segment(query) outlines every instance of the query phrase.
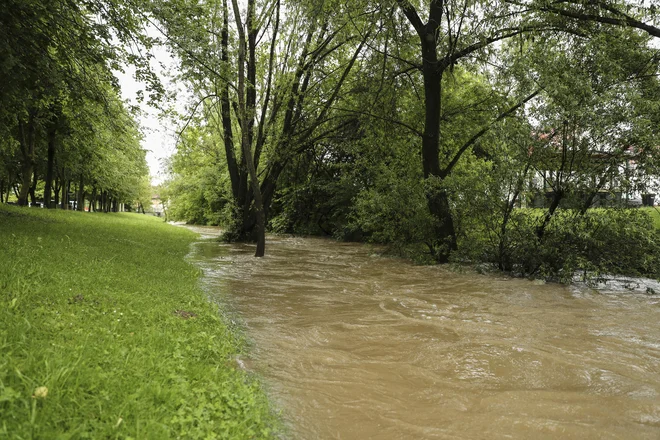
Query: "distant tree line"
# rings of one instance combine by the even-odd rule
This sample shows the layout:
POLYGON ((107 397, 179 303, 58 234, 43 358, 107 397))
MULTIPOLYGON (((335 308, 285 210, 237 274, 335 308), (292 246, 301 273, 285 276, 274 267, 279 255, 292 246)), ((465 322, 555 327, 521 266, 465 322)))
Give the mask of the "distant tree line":
POLYGON ((78 0, 45 1, 39 0, 5 0, 0 6, 0 202, 15 200, 20 206, 43 200, 45 207, 77 208, 82 210, 87 199, 90 208, 105 211, 117 210, 121 203, 129 203, 148 192, 149 184, 145 153, 140 146, 141 135, 133 114, 120 99, 118 85, 113 72, 128 64, 133 64, 154 93, 159 92, 159 84, 149 70, 148 58, 133 52, 148 47, 153 42, 144 34, 138 8, 132 2, 119 0, 94 1, 78 0))

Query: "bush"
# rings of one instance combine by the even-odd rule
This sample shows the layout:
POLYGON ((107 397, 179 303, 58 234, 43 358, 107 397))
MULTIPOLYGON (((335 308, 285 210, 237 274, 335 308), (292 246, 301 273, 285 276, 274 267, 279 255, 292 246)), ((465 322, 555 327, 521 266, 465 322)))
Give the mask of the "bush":
POLYGON ((354 209, 351 223, 349 227, 359 231, 372 242, 387 244, 396 249, 412 243, 421 243, 428 242, 433 233, 433 221, 428 211, 424 190, 423 183, 419 181, 412 181, 392 180, 377 187, 362 191, 354 202, 354 209))
MULTIPOLYGON (((660 230, 654 227, 652 218, 645 211, 632 209, 593 209, 583 215, 571 210, 559 210, 551 220, 541 240, 536 232, 542 216, 542 211, 517 209, 513 212, 504 233, 498 228, 471 234, 465 241, 458 258, 482 261, 494 264, 501 268, 523 276, 541 276, 545 278, 565 282, 572 280, 576 272, 580 271, 589 277, 597 277, 603 274, 614 274, 660 278, 660 230)), ((495 221, 491 223, 502 225, 495 221)))
POLYGON ((564 212, 551 222, 550 227, 539 247, 539 255, 542 259, 540 267, 541 273, 547 276, 569 280, 577 269, 597 276, 601 274, 614 274, 660 277, 660 233, 653 225, 652 219, 645 212, 637 210, 599 209, 588 211, 584 216, 576 216, 569 212, 564 212))

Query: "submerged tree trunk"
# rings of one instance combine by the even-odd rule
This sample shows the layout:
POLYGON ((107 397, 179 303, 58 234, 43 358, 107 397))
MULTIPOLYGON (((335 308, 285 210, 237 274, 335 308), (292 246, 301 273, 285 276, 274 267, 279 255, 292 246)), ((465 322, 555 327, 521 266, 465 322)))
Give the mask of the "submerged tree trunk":
MULTIPOLYGON (((258 179, 254 165, 251 143, 253 138, 252 132, 254 125, 254 118, 256 105, 254 83, 246 82, 245 64, 247 47, 248 43, 241 19, 237 0, 232 0, 235 19, 239 36, 238 75, 238 93, 242 140, 241 139, 243 158, 246 165, 253 197, 256 215, 257 241, 256 257, 263 257, 265 253, 265 218, 262 197, 258 179)), ((252 42, 253 34, 256 36, 254 17, 255 0, 248 0, 247 22, 250 41, 250 53, 249 60, 251 64, 255 63, 254 46, 252 42)), ((248 75, 252 77, 255 66, 248 66, 248 75)))
POLYGON ((435 259, 440 263, 448 263, 450 252, 457 249, 457 243, 455 230, 447 192, 438 186, 446 176, 448 172, 441 170, 439 159, 441 102, 441 83, 445 67, 444 60, 438 60, 436 35, 440 27, 440 21, 442 17, 442 1, 432 0, 430 6, 429 21, 425 26, 411 5, 404 1, 399 1, 399 5, 417 32, 420 40, 425 103, 425 117, 424 130, 422 138, 422 161, 424 178, 435 182, 431 182, 430 188, 427 192, 427 202, 429 210, 435 221, 435 242, 432 247, 435 259))

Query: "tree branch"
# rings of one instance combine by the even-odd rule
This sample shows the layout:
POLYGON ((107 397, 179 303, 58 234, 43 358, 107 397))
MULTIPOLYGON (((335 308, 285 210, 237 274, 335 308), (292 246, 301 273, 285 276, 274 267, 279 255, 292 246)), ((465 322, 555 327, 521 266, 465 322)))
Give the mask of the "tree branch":
POLYGON ((447 177, 458 162, 463 154, 471 147, 497 123, 512 114, 526 103, 538 95, 541 91, 541 89, 537 89, 537 90, 500 115, 493 121, 469 139, 458 151, 452 160, 441 172, 441 178, 447 177))
POLYGON ((182 129, 177 133, 177 139, 176 143, 177 145, 183 133, 187 128, 195 115, 200 105, 206 100, 210 98, 217 98, 219 97, 215 94, 209 94, 198 101, 196 105, 194 107, 182 129))
POLYGON ((414 28, 420 37, 420 38, 424 38, 425 33, 424 26, 416 10, 408 0, 397 0, 397 3, 402 11, 414 28))
POLYGON ((349 109, 333 107, 334 110, 342 111, 344 112, 362 115, 370 117, 401 126, 405 128, 418 136, 422 137, 424 133, 407 124, 397 120, 377 115, 369 112, 349 109))

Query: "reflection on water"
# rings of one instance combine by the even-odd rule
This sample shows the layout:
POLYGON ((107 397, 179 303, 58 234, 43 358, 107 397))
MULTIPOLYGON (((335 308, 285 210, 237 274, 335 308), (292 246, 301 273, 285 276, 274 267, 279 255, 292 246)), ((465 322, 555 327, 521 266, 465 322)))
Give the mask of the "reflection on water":
POLYGON ((373 254, 373 248, 318 239, 274 238, 269 241, 266 259, 254 259, 252 246, 222 244, 209 240, 195 244, 191 259, 205 270, 205 284, 215 299, 227 303, 241 318, 254 345, 249 365, 262 375, 290 427, 291 436, 298 439, 655 439, 660 439, 660 298, 641 294, 597 292, 584 287, 541 285, 525 280, 453 273, 441 267, 421 267, 373 254))

